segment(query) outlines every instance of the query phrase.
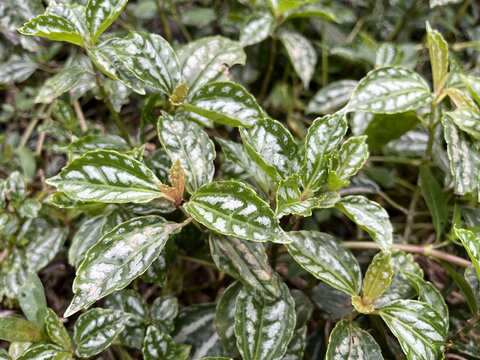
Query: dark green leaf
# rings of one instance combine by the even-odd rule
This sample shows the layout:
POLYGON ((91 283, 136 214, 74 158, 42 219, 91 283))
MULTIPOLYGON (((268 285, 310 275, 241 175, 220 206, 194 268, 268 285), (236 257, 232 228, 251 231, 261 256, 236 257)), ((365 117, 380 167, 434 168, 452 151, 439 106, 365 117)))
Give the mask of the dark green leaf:
POLYGON ((175 351, 175 345, 172 339, 168 334, 163 332, 156 327, 151 325, 147 329, 145 337, 143 343, 142 352, 144 360, 170 359, 174 359, 175 351))
POLYGON ((64 348, 71 347, 71 340, 68 332, 64 325, 60 320, 56 313, 51 309, 47 308, 45 320, 46 326, 46 330, 51 340, 58 345, 64 348))
POLYGON ((224 292, 218 301, 215 314, 214 323, 216 330, 220 337, 221 342, 227 355, 234 357, 239 356, 239 352, 236 344, 236 340, 234 332, 234 328, 232 325, 235 321, 234 317, 236 300, 240 291, 242 290, 243 286, 240 281, 236 281, 229 286, 224 292))
POLYGON ((48 104, 52 102, 58 97, 71 89, 78 83, 85 74, 85 70, 80 66, 73 66, 68 68, 48 79, 45 83, 40 89, 39 93, 35 99, 35 102, 48 104))
POLYGON ((448 221, 448 210, 446 198, 440 186, 428 167, 421 167, 420 172, 421 186, 423 195, 432 217, 433 224, 437 233, 437 237, 438 239, 448 221))
POLYGON ((31 323, 23 318, 19 316, 13 316, 9 317, 0 317, 0 339, 5 341, 14 342, 30 342, 39 341, 41 338, 37 328, 31 323))
POLYGON ((428 45, 433 78, 434 90, 437 93, 439 93, 445 84, 447 80, 448 74, 448 45, 442 36, 438 31, 431 29, 431 28, 428 22, 426 24, 428 45))
POLYGON ((153 303, 150 310, 152 320, 157 327, 162 331, 167 333, 171 333, 174 329, 174 321, 177 316, 178 312, 178 302, 177 298, 170 296, 163 296, 157 298, 153 303))
POLYGON ((42 329, 44 327, 47 308, 46 304, 46 300, 42 283, 38 276, 34 273, 30 272, 26 282, 20 289, 19 303, 22 310, 28 320, 35 325, 38 329, 42 329))

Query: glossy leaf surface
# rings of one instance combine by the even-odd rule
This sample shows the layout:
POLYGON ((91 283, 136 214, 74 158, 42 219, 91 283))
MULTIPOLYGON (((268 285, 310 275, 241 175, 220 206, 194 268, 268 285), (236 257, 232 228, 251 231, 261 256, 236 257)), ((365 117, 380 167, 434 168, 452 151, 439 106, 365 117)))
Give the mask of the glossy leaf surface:
POLYGON ((427 32, 427 38, 431 65, 433 78, 434 90, 438 93, 446 83, 448 74, 448 45, 442 36, 438 31, 434 30, 430 27, 428 21, 426 26, 427 32))
POLYGON ((420 176, 422 192, 426 203, 432 217, 433 224, 437 233, 437 239, 440 235, 448 221, 448 208, 446 199, 441 187, 431 172, 429 168, 425 167, 420 167, 420 176))
POLYGON ((480 112, 477 108, 469 107, 462 107, 451 112, 447 112, 448 115, 460 129, 477 139, 480 139, 480 112))
POLYGON ((69 42, 80 46, 84 46, 83 38, 77 31, 76 27, 69 21, 61 17, 53 15, 41 15, 32 19, 21 28, 18 30, 21 34, 44 37, 52 40, 69 42))
POLYGON ((235 312, 235 306, 238 295, 244 286, 240 281, 236 281, 229 286, 224 292, 217 303, 214 323, 216 330, 220 337, 223 347, 228 355, 235 357, 239 355, 239 352, 236 343, 236 338, 234 332, 234 326, 231 325, 235 322, 234 316, 235 312))
POLYGON ((95 42, 99 35, 101 35, 115 20, 120 14, 129 0, 89 0, 85 10, 86 19, 86 23, 92 39, 95 42))
POLYGON ((270 14, 266 13, 256 13, 249 17, 248 17, 243 26, 240 33, 240 38, 239 40, 242 45, 245 46, 253 45, 262 41, 269 37, 273 31, 275 27, 275 20, 270 14))
POLYGON ((66 328, 57 315, 52 309, 48 308, 47 313, 45 320, 46 326, 46 330, 49 336, 53 342, 62 347, 66 348, 71 346, 71 342, 70 337, 66 328))
POLYGON ((145 337, 143 343, 142 353, 145 360, 168 359, 172 358, 175 354, 175 345, 171 337, 154 326, 148 326, 145 337))
POLYGON ((308 104, 307 111, 308 113, 319 114, 330 114, 344 106, 349 100, 358 82, 354 80, 340 80, 338 81, 332 82, 317 92, 312 98, 308 104))

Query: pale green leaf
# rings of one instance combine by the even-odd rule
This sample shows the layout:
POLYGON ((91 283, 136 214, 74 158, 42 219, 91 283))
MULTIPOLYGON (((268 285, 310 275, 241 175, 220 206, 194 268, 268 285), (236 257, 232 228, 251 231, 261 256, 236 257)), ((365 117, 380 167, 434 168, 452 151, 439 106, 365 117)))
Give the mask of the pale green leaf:
POLYGON ((22 355, 17 358, 17 360, 47 360, 51 359, 54 360, 58 360, 71 359, 71 353, 64 352, 62 348, 56 345, 50 344, 41 343, 32 346, 27 349, 22 355), (70 357, 64 357, 69 356, 70 357))
POLYGON ((273 270, 268 263, 268 258, 262 244, 233 237, 212 233, 209 238, 210 250, 214 261, 220 271, 224 272, 242 282, 253 289, 268 296, 275 296, 278 290, 277 280, 273 270))
POLYGON ((143 341, 142 353, 145 360, 170 359, 175 355, 175 345, 171 337, 166 333, 162 331, 156 327, 151 325, 147 329, 145 337, 143 341))
POLYGON ((409 69, 398 67, 386 67, 371 71, 359 82, 345 110, 350 111, 360 111, 389 114, 400 113, 418 108, 422 106, 428 105, 432 98, 429 87, 425 80, 419 75, 409 69))
POLYGON ((243 86, 230 82, 217 82, 205 85, 197 90, 188 104, 184 104, 183 108, 193 113, 192 118, 197 120, 201 123, 205 122, 202 118, 206 118, 210 121, 218 122, 222 124, 236 126, 253 127, 257 121, 264 117, 263 112, 252 95, 243 86), (198 115, 200 119, 196 119, 198 115))
POLYGON ((205 132, 197 124, 186 119, 178 115, 173 116, 163 111, 158 123, 158 132, 160 140, 166 152, 174 164, 179 159, 184 170, 186 179, 186 189, 191 195, 204 185, 212 181, 215 170, 213 162, 216 155, 214 145, 205 132))
POLYGON ((369 305, 381 295, 388 287, 390 285, 393 274, 393 269, 390 263, 391 259, 391 253, 386 253, 380 252, 374 257, 365 274, 362 285, 362 300, 365 304, 369 305))
POLYGON ((309 190, 316 191, 327 184, 328 176, 328 170, 327 155, 331 153, 347 131, 347 123, 345 114, 337 113, 332 115, 328 115, 321 118, 317 118, 309 128, 305 141, 305 145, 306 149, 303 168, 301 172, 302 183, 305 190, 309 190))
POLYGON ((278 34, 279 37, 286 49, 294 69, 302 81, 304 87, 308 88, 311 79, 315 71, 315 67, 317 62, 317 54, 311 42, 305 37, 299 33, 290 30, 282 29, 278 34))
POLYGON ((429 0, 430 9, 438 6, 443 6, 451 4, 456 4, 462 2, 462 0, 429 0))
POLYGON ((441 187, 433 175, 430 169, 422 166, 420 169, 420 176, 422 192, 426 203, 431 215, 434 227, 437 234, 437 239, 439 238, 448 221, 448 208, 446 199, 441 187))
POLYGON ((398 300, 387 304, 380 309, 379 314, 392 332, 397 338, 408 360, 420 359, 425 360, 436 360, 443 357, 443 353, 446 339, 446 330, 443 319, 437 311, 425 303, 413 300, 398 300))
POLYGON ((258 197, 252 189, 239 182, 233 181, 217 181, 205 185, 192 196, 189 202, 184 205, 185 210, 196 220, 211 229, 225 235, 229 235, 253 241, 271 241, 277 243, 287 243, 291 241, 280 227, 278 222, 268 204, 258 197))
POLYGON ((341 18, 337 16, 334 9, 326 4, 322 2, 313 3, 300 6, 286 11, 283 15, 283 19, 287 20, 297 18, 311 18, 318 17, 322 18, 326 20, 333 21, 338 23, 341 22, 341 18))
POLYGON ((460 75, 462 81, 465 86, 475 101, 480 105, 480 78, 472 76, 460 75))
POLYGON ((95 308, 80 315, 75 323, 73 338, 75 345, 75 351, 78 356, 83 357, 90 357, 99 353, 110 345, 118 334, 122 331, 130 315, 122 313, 122 311, 98 308, 95 308))
POLYGON ((85 12, 86 18, 86 22, 92 41, 95 43, 97 39, 115 20, 120 14, 129 0, 89 0, 85 12))
POLYGON ((477 108, 467 107, 461 107, 463 108, 458 108, 454 111, 446 113, 454 122, 459 128, 475 138, 480 140, 480 112, 477 108))
POLYGON ((131 31, 127 37, 118 41, 114 45, 115 51, 118 57, 124 64, 126 68, 132 72, 140 80, 149 86, 166 94, 173 95, 174 91, 183 81, 179 63, 176 55, 170 45, 165 39, 158 35, 137 31, 131 31))
POLYGON ((480 239, 476 236, 474 232, 464 229, 460 229, 454 226, 455 235, 460 239, 470 258, 472 262, 480 279, 480 239))
POLYGON ((244 144, 251 158, 274 180, 284 179, 294 173, 297 173, 299 169, 298 154, 298 148, 290 132, 279 122, 272 119, 266 118, 256 122, 255 126, 251 129, 240 128, 240 133, 244 144))
POLYGON ((214 325, 222 343, 223 347, 228 355, 234 357, 239 357, 239 352, 236 343, 233 324, 235 323, 234 315, 235 313, 235 305, 239 292, 242 290, 243 286, 240 281, 236 281, 229 286, 227 288, 223 293, 217 303, 214 321, 214 325))
POLYGON ((20 289, 20 294, 18 298, 19 303, 22 310, 27 319, 39 329, 44 327, 47 308, 43 285, 39 277, 34 272, 29 272, 27 280, 20 289))
POLYGON ((245 64, 246 59, 246 55, 240 43, 220 36, 206 37, 189 43, 181 48, 178 52, 178 57, 183 76, 186 81, 191 93, 195 93, 202 86, 215 81, 225 81, 229 80, 226 70, 236 64, 245 64))
POLYGON ((86 153, 84 156, 77 158, 71 162, 56 176, 47 180, 47 184, 56 186, 58 190, 64 191, 68 196, 78 200, 119 203, 134 202, 147 202, 163 195, 157 186, 161 184, 151 170, 141 163, 132 158, 113 151, 101 150, 86 153))
POLYGON ((392 233, 393 231, 387 211, 377 203, 368 199, 363 196, 350 195, 343 198, 334 205, 339 209, 360 227, 369 233, 380 249, 385 252, 389 251, 390 246, 392 243, 392 233))
POLYGON ((39 331, 34 325, 22 317, 16 315, 8 317, 0 317, 0 339, 5 341, 12 342, 30 342, 39 341, 41 338, 39 331))
POLYGON ((9 355, 6 350, 2 348, 1 350, 0 348, 0 359, 3 360, 12 360, 12 359, 9 355))
POLYGON ((268 13, 263 13, 257 12, 247 18, 240 32, 240 37, 239 42, 244 46, 248 46, 256 44, 264 40, 269 37, 275 28, 275 19, 268 13))
POLYGON ((448 76, 448 45, 442 36, 438 31, 432 29, 427 21, 426 25, 428 46, 429 50, 433 81, 434 89, 435 93, 439 93, 444 86, 447 80, 448 76))
POLYGON ((320 114, 329 114, 339 109, 348 102, 358 82, 354 80, 337 80, 339 81, 332 82, 315 93, 308 104, 307 109, 307 113, 320 114))
POLYGON ((79 46, 84 46, 84 42, 82 36, 77 32, 77 28, 69 21, 61 17, 53 15, 41 15, 31 19, 21 28, 17 30, 22 34, 27 35, 44 37, 51 40, 69 42, 79 46))
POLYGON ((357 295, 360 289, 361 283, 361 271, 358 263, 356 259, 347 248, 342 245, 340 241, 328 234, 314 231, 297 231, 288 233, 293 242, 285 246, 298 264, 317 278, 350 295, 357 295))
POLYGON ((155 299, 152 305, 150 310, 153 323, 161 330, 167 333, 171 333, 173 331, 175 318, 177 317, 178 311, 178 302, 177 298, 170 296, 163 296, 155 299))
POLYGON ((81 153, 97 150, 107 150, 126 151, 130 148, 127 142, 121 137, 116 135, 107 134, 105 135, 88 135, 81 138, 70 143, 67 148, 69 151, 81 153))
POLYGON ((272 300, 263 298, 249 289, 245 287, 241 290, 237 297, 235 308, 235 320, 234 327, 238 348, 244 360, 281 360, 286 352, 294 331, 296 318, 294 301, 290 294, 287 286, 282 281, 279 285, 279 291, 276 297, 272 300))
POLYGON ((182 225, 166 221, 160 216, 151 216, 134 218, 119 225, 102 237, 87 253, 85 259, 77 271, 77 275, 73 284, 74 297, 64 316, 69 316, 81 309, 87 307, 98 299, 125 287, 134 279, 145 271, 159 255, 170 235, 179 230, 182 225))
POLYGON ((41 87, 39 92, 35 99, 35 103, 43 103, 47 104, 53 102, 54 98, 55 99, 64 93, 68 91, 79 82, 85 73, 85 70, 80 66, 72 66, 58 73, 52 77, 48 79, 42 87, 41 87))
POLYGON ((31 59, 27 56, 12 55, 9 60, 4 63, 0 66, 0 83, 4 84, 13 83, 18 83, 23 81, 27 79, 34 73, 37 68, 37 64, 31 59))
POLYGON ((78 33, 80 33, 83 37, 87 32, 87 28, 85 20, 85 12, 86 10, 84 6, 75 4, 69 4, 53 1, 51 1, 45 13, 63 18, 67 20, 74 25, 78 33))
POLYGON ((71 340, 67 330, 57 315, 52 309, 48 308, 45 319, 46 324, 45 328, 51 340, 58 345, 64 348, 71 347, 71 340))
POLYGON ((344 317, 353 311, 354 309, 352 306, 351 296, 331 286, 324 282, 321 283, 313 287, 311 297, 316 306, 320 309, 328 314, 332 314, 336 317, 340 318, 344 317))

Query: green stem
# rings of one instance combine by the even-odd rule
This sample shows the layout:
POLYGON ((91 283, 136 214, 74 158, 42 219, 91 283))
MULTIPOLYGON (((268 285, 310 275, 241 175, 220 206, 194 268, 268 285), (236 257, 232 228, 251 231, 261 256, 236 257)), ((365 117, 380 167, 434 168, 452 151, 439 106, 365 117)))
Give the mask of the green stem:
POLYGON ((435 120, 436 116, 436 110, 437 106, 436 99, 434 99, 431 104, 431 108, 430 119, 428 126, 428 142, 424 160, 427 161, 431 158, 431 154, 433 149, 434 139, 434 134, 436 126, 435 120))
POLYGON ((169 6, 173 16, 179 27, 183 35, 187 41, 187 42, 191 42, 193 39, 188 30, 183 23, 176 8, 175 3, 173 0, 168 0, 169 6))
POLYGON ((160 19, 162 23, 163 29, 164 27, 165 37, 166 39, 171 45, 172 41, 172 36, 170 27, 168 23, 168 21, 165 15, 165 0, 162 1, 162 4, 160 4, 160 0, 155 0, 160 19))
POLYGON ((322 86, 324 87, 328 85, 328 51, 326 35, 327 29, 327 20, 323 19, 321 28, 322 34, 321 38, 322 50, 321 56, 322 60, 322 86))
POLYGON ((30 121, 30 122, 22 136, 19 144, 18 147, 21 148, 25 147, 31 135, 39 120, 42 116, 45 110, 47 105, 46 104, 42 104, 39 108, 37 112, 36 112, 38 115, 30 121))
POLYGON ((474 47, 480 47, 480 41, 470 41, 472 42, 467 42, 457 43, 452 45, 451 48, 454 51, 460 51, 466 49, 468 49, 474 47))
POLYGON ((277 43, 278 40, 274 37, 272 37, 270 47, 269 58, 269 62, 267 68, 267 72, 264 78, 259 96, 259 99, 264 99, 266 95, 274 69, 274 63, 276 55, 277 43))

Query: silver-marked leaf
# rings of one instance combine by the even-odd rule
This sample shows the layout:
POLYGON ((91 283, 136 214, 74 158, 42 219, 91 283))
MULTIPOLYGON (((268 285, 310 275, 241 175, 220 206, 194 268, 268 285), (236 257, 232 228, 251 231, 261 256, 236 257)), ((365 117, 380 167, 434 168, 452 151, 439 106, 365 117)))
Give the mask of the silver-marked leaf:
POLYGON ((306 112, 312 114, 329 114, 339 109, 348 102, 354 90, 358 83, 358 81, 352 80, 339 80, 329 84, 315 93, 308 104, 306 112))
POLYGON ((99 353, 110 345, 118 334, 122 331, 130 315, 118 310, 105 309, 99 308, 95 308, 80 315, 75 323, 74 330, 73 339, 75 343, 75 350, 77 355, 81 357, 90 357, 99 353))
POLYGON ((459 128, 477 139, 480 139, 480 112, 478 109, 470 107, 461 107, 463 108, 458 108, 454 111, 446 113, 454 122, 459 128))
POLYGON ((307 295, 303 291, 296 289, 291 289, 291 294, 294 299, 295 303, 296 323, 295 327, 297 330, 300 329, 307 324, 313 311, 314 307, 313 303, 312 303, 307 295))
POLYGON ((275 28, 275 19, 268 13, 261 13, 259 12, 254 14, 247 18, 240 32, 240 37, 239 41, 243 46, 247 46, 256 44, 264 40, 269 37, 275 28))
POLYGON ((176 344, 181 343, 191 345, 190 360, 195 360, 207 356, 224 356, 225 354, 218 335, 213 324, 213 320, 215 315, 215 304, 211 303, 203 303, 190 306, 181 310, 175 322, 175 330, 172 336, 176 344))
POLYGON ((464 107, 476 107, 475 102, 467 91, 462 89, 452 88, 446 88, 442 90, 441 94, 443 94, 448 95, 451 101, 457 108, 464 107))
POLYGON ((284 179, 294 173, 297 173, 299 169, 298 158, 298 148, 290 132, 279 122, 272 119, 266 118, 256 122, 255 126, 251 129, 240 128, 240 133, 244 144, 250 156, 258 165, 264 169, 271 178, 278 181, 280 178, 284 179))
POLYGON ((350 295, 358 295, 362 281, 361 276, 361 271, 358 262, 348 249, 343 246, 336 238, 328 234, 314 231, 297 231, 288 233, 293 242, 285 246, 298 264, 317 278, 350 295))
POLYGON ((386 67, 371 71, 359 82, 345 110, 350 111, 360 111, 390 114, 403 112, 427 105, 431 101, 432 97, 429 87, 425 80, 413 71, 409 69, 398 67, 386 67))
POLYGON ((230 82, 218 82, 205 85, 197 90, 188 104, 184 104, 183 107, 192 113, 191 117, 204 124, 205 120, 197 119, 197 116, 216 122, 227 125, 250 127, 254 126, 256 122, 264 116, 262 111, 255 99, 243 86, 230 82))
POLYGON ((142 353, 145 360, 170 359, 175 355, 175 344, 170 336, 156 327, 151 325, 147 329, 145 337, 143 341, 142 353))
POLYGON ((290 30, 282 29, 278 34, 279 37, 286 49, 294 69, 302 81, 304 87, 308 88, 311 79, 315 71, 315 67, 317 62, 317 55, 313 46, 309 40, 299 33, 290 30))
POLYGON ((462 0, 429 0, 430 9, 438 6, 443 6, 451 4, 456 4, 462 2, 462 0))
MULTIPOLYGON (((324 3, 319 2, 310 4, 308 4, 308 1, 305 1, 306 5, 301 6, 290 9, 286 11, 283 15, 283 19, 304 18, 308 18, 319 17, 327 20, 332 21, 339 23, 343 20, 337 15, 335 10, 324 3)), ((296 1, 287 0, 282 2, 289 2, 291 3, 296 1)))
POLYGON ((47 314, 45 318, 45 322, 46 324, 45 328, 51 340, 58 345, 64 348, 67 348, 71 346, 71 340, 67 330, 57 315, 52 309, 48 308, 47 310, 47 314))
POLYGON ((345 134, 347 130, 347 123, 345 114, 341 113, 325 116, 321 118, 317 118, 309 128, 305 141, 306 150, 303 168, 301 172, 302 183, 305 190, 317 191, 321 187, 327 184, 328 176, 328 165, 326 156, 333 151, 336 146, 345 134))
POLYGON ((307 327, 305 324, 303 327, 295 329, 291 340, 289 344, 286 352, 282 359, 283 360, 303 360, 306 343, 307 327))
POLYGON ((136 31, 131 31, 127 37, 118 41, 114 45, 115 51, 118 57, 124 64, 139 80, 152 87, 169 95, 172 95, 177 87, 183 82, 179 64, 175 53, 168 42, 159 35, 136 31))
POLYGON ((97 39, 115 20, 120 14, 129 0, 89 0, 87 5, 85 14, 86 16, 86 22, 92 41, 95 43, 97 39))
POLYGON ((296 321, 294 301, 286 285, 280 281, 277 297, 271 300, 263 298, 245 286, 238 295, 235 307, 235 319, 234 328, 237 341, 237 346, 244 360, 281 360, 287 351, 287 347, 292 337, 296 321))
POLYGON ((472 262, 480 279, 480 239, 476 236, 474 232, 464 229, 460 229, 454 226, 455 235, 459 238, 467 252, 472 262))
POLYGON ((446 330, 443 319, 437 311, 430 306, 422 302, 414 300, 398 300, 387 304, 379 310, 379 314, 392 332, 397 338, 408 360, 436 360, 443 356, 444 347, 446 339, 446 330))
POLYGON ((77 32, 77 28, 69 21, 61 17, 48 14, 50 15, 41 15, 33 18, 21 28, 17 29, 22 35, 40 36, 52 40, 69 42, 79 46, 84 46, 84 42, 81 34, 77 32))
POLYGON ((460 132, 449 116, 444 115, 441 120, 444 128, 444 137, 447 144, 447 151, 450 162, 450 170, 452 175, 453 175, 455 194, 460 195, 464 195, 477 187, 478 172, 480 159, 478 152, 462 132, 460 132))
POLYGON ((35 103, 43 103, 47 104, 53 102, 54 98, 55 99, 64 93, 68 91, 79 82, 85 73, 85 69, 80 66, 73 66, 68 68, 48 79, 42 87, 41 87, 39 92, 35 99, 35 103))
POLYGON ((367 136, 361 136, 359 137, 351 137, 343 144, 339 150, 334 152, 330 160, 330 170, 328 176, 328 187, 333 190, 337 190, 349 185, 348 179, 357 173, 358 171, 363 165, 368 157, 368 147, 366 144, 367 136))
POLYGON ((438 31, 432 29, 427 21, 426 25, 428 46, 429 50, 433 81, 434 89, 435 93, 439 93, 444 86, 447 80, 448 76, 448 45, 442 36, 438 31))
POLYGON ((377 203, 368 199, 363 196, 350 195, 343 198, 334 205, 339 209, 360 227, 369 233, 380 249, 385 252, 389 251, 392 240, 392 234, 393 230, 390 222, 388 212, 377 203))
POLYGON ((273 271, 268 262, 268 258, 262 244, 233 237, 212 233, 209 238, 210 250, 214 261, 220 271, 224 272, 242 282, 253 289, 268 296, 276 296, 278 289, 278 283, 273 271))
POLYGON ((71 162, 56 176, 47 180, 47 184, 56 186, 58 190, 64 191, 68 196, 78 200, 119 203, 134 202, 145 202, 163 196, 158 187, 161 183, 150 169, 138 161, 128 156, 109 150, 89 151, 83 156, 75 159, 71 162))
POLYGON ((331 286, 324 282, 321 283, 313 287, 311 296, 313 301, 317 307, 328 314, 331 314, 338 318, 343 318, 354 310, 352 303, 351 297, 345 293, 331 286))
POLYGON ((97 150, 107 150, 126 151, 130 148, 128 144, 122 137, 115 135, 109 134, 104 135, 88 135, 81 138, 69 144, 67 148, 69 151, 81 153, 97 150))
POLYGON ((480 78, 472 76, 460 75, 461 79, 461 80, 467 89, 474 100, 480 105, 480 78))
POLYGON ((246 59, 246 55, 240 43, 220 36, 214 37, 206 37, 189 43, 181 48, 178 52, 178 57, 183 76, 187 83, 190 92, 194 93, 202 86, 215 81, 228 81, 228 69, 236 64, 245 64, 246 59))
POLYGON ((56 360, 60 360, 71 359, 71 353, 64 352, 62 348, 52 344, 41 343, 32 346, 27 349, 22 355, 17 357, 16 359, 21 360, 45 360, 49 359, 56 360), (68 355, 70 357, 63 357, 68 355))
POLYGON ((195 123, 180 116, 172 116, 165 112, 159 117, 158 128, 158 132, 160 140, 166 152, 174 164, 179 159, 185 173, 186 181, 186 190, 192 194, 198 190, 203 185, 212 181, 215 170, 213 162, 216 155, 214 145, 205 132, 195 123))
POLYGON ((174 329, 174 321, 177 316, 178 312, 178 302, 177 298, 170 296, 163 296, 155 299, 151 307, 150 311, 152 320, 155 325, 161 330, 167 333, 171 333, 174 329))
POLYGON ((189 358, 191 349, 192 346, 187 344, 177 344, 175 348, 174 356, 172 358, 166 359, 169 360, 186 360, 189 358))
POLYGON ((214 325, 219 336, 224 349, 227 355, 234 357, 239 357, 239 352, 236 343, 233 324, 235 323, 234 315, 235 313, 235 306, 238 294, 243 289, 243 285, 240 281, 236 281, 229 286, 224 292, 217 303, 214 321, 214 325))
POLYGON ((84 6, 75 4, 69 4, 52 1, 46 10, 46 13, 60 17, 65 19, 72 23, 75 27, 78 33, 79 33, 83 36, 85 36, 87 29, 85 21, 85 12, 86 10, 84 6))
POLYGON ((294 174, 285 180, 281 180, 277 189, 276 196, 276 201, 277 207, 275 213, 278 219, 285 215, 291 214, 300 215, 306 217, 311 216, 313 208, 326 208, 333 207, 336 202, 340 200, 340 196, 337 192, 328 190, 323 191, 310 198, 302 200, 302 192, 299 190, 300 178, 298 174, 294 174))
POLYGON ((369 360, 383 360, 380 347, 372 336, 366 331, 357 326, 356 324, 347 320, 340 320, 330 334, 329 342, 325 359, 328 360, 352 360, 356 359, 369 360))
POLYGON ((232 181, 216 181, 205 185, 192 196, 189 202, 184 205, 185 210, 196 220, 211 229, 223 234, 254 241, 271 241, 277 243, 285 243, 292 242, 280 227, 278 222, 268 204, 258 197, 253 190, 240 182, 232 181))
POLYGON ((77 275, 73 284, 74 297, 64 316, 69 316, 81 309, 88 306, 97 300, 128 285, 131 281, 144 272, 159 255, 169 236, 181 228, 180 224, 169 222, 158 216, 146 216, 132 219, 119 225, 102 237, 87 253, 85 259, 77 271, 77 275))
POLYGON ((37 64, 31 59, 27 56, 12 55, 9 60, 4 63, 0 66, 0 83, 4 84, 21 82, 27 79, 34 73, 37 68, 37 64))
POLYGON ((395 44, 386 42, 382 43, 377 47, 375 61, 375 68, 386 67, 390 66, 397 65, 401 59, 403 54, 395 44))

